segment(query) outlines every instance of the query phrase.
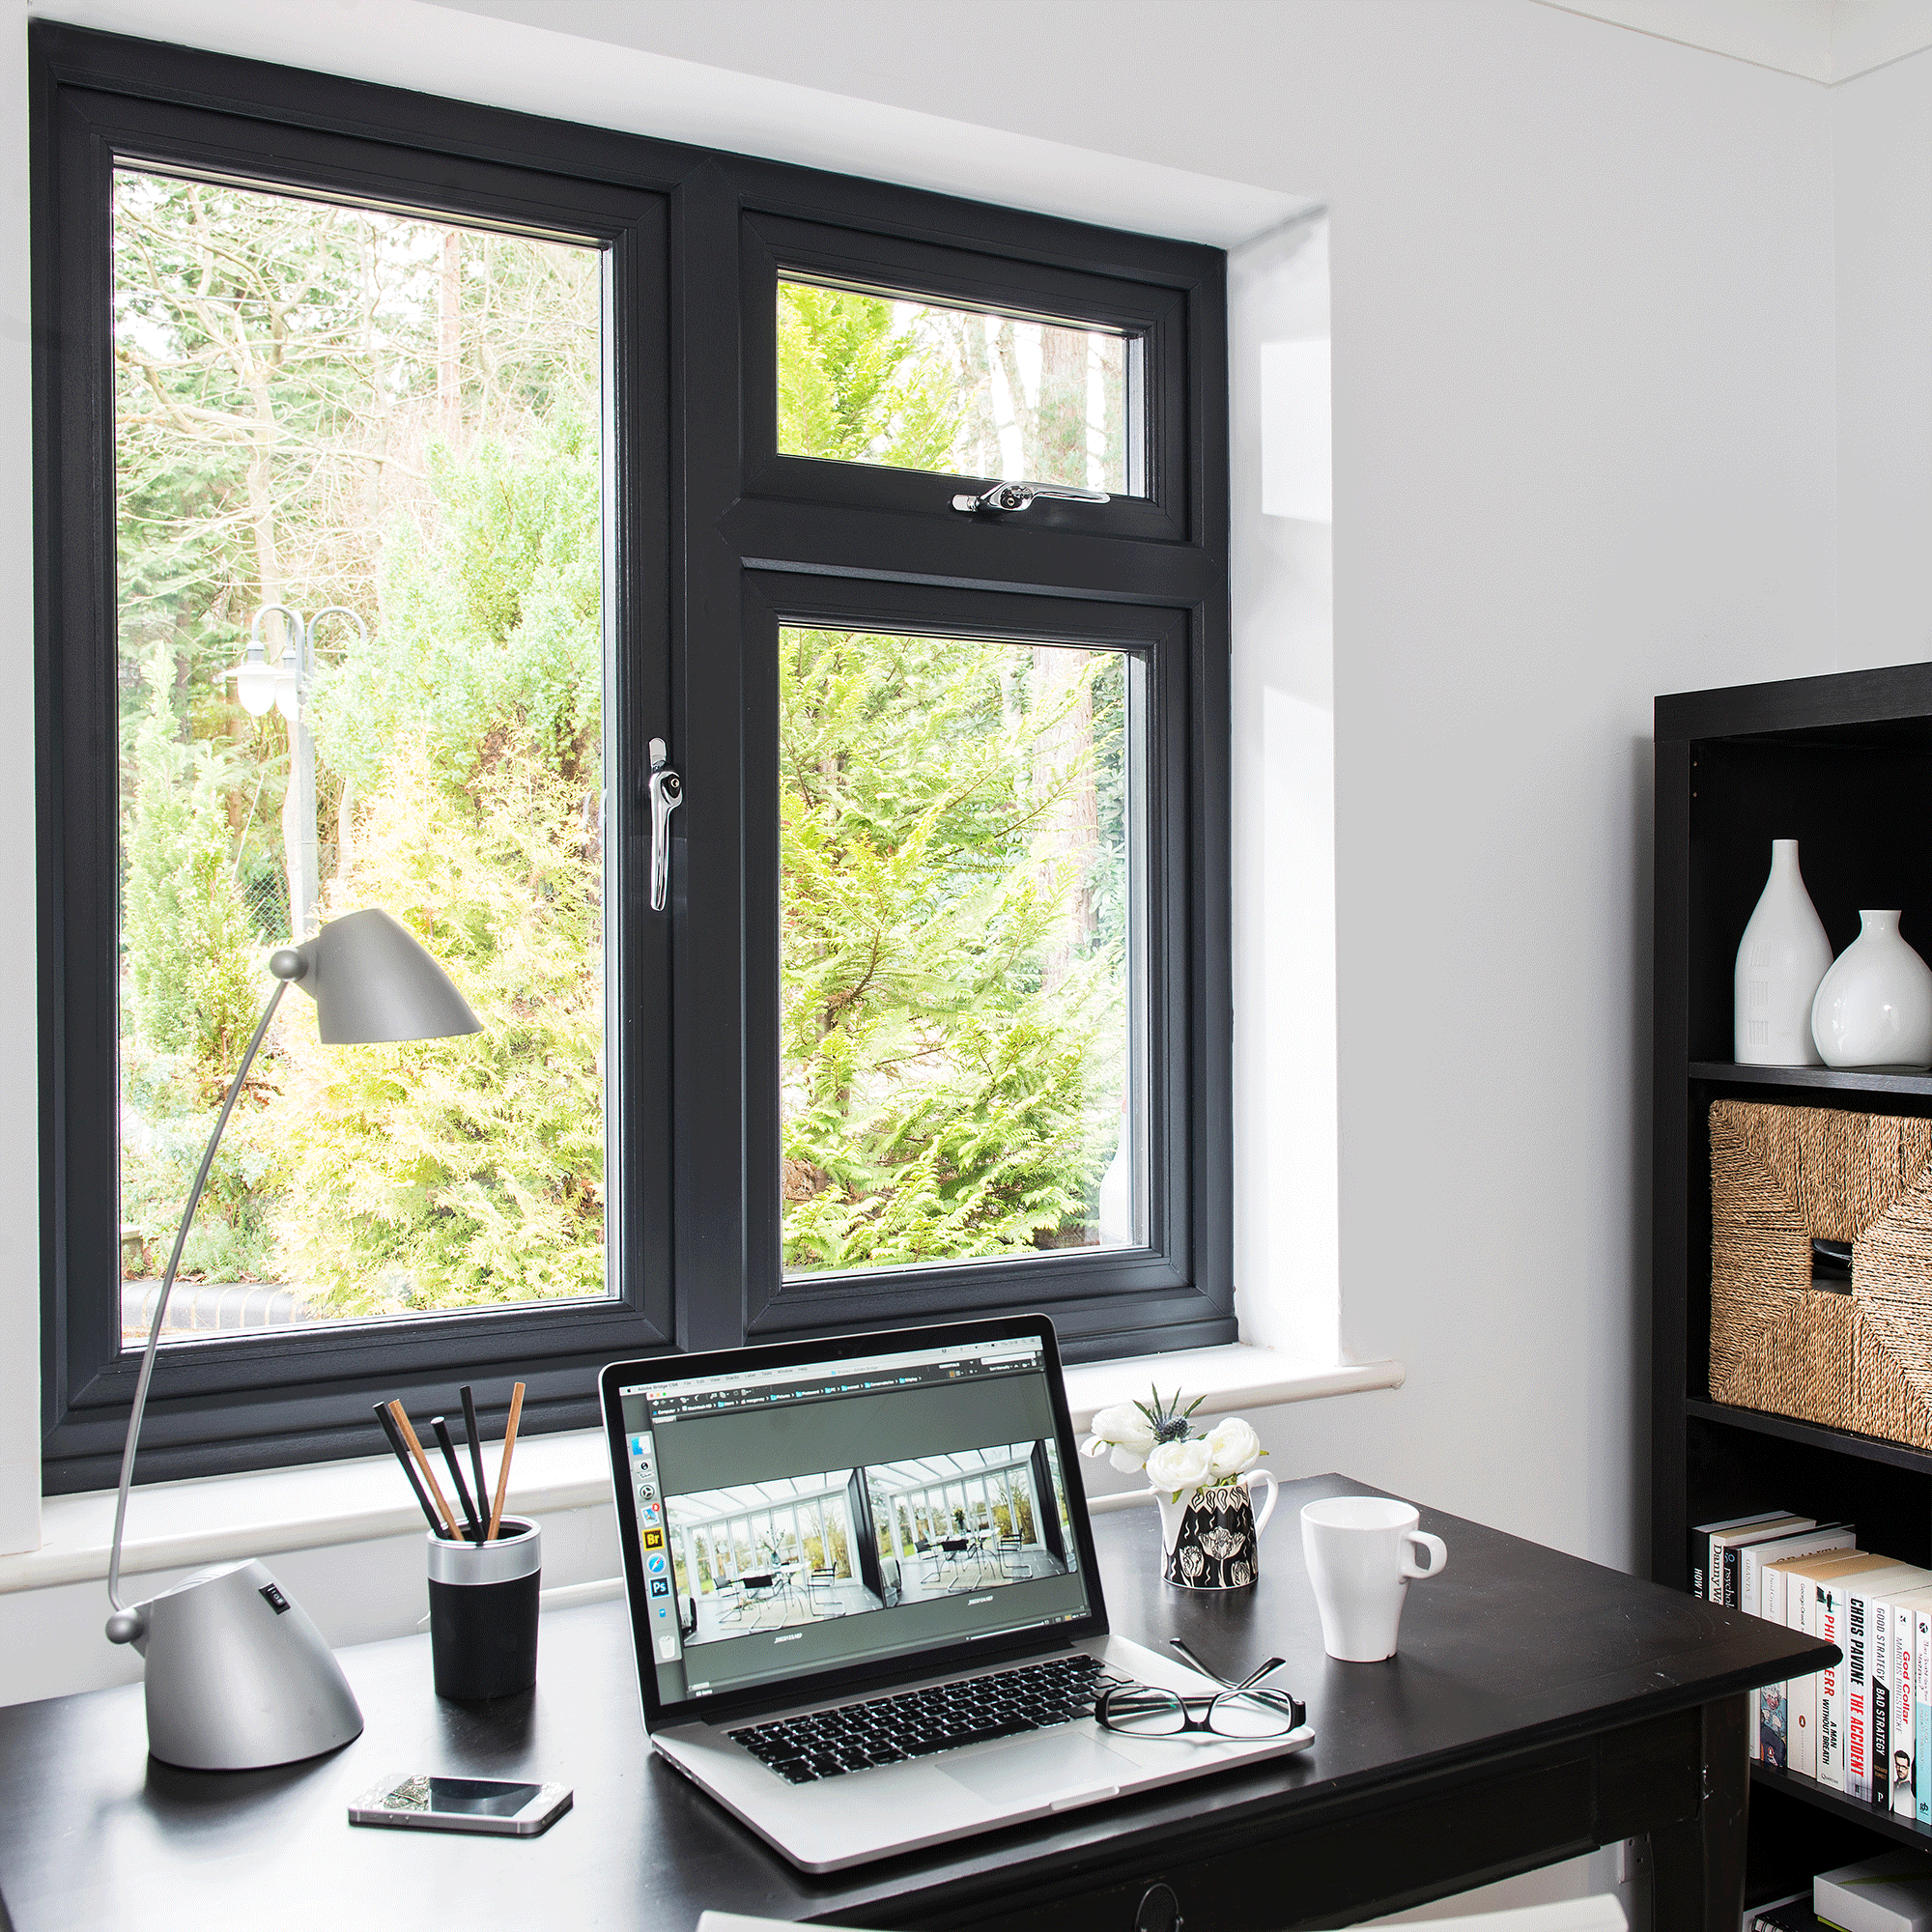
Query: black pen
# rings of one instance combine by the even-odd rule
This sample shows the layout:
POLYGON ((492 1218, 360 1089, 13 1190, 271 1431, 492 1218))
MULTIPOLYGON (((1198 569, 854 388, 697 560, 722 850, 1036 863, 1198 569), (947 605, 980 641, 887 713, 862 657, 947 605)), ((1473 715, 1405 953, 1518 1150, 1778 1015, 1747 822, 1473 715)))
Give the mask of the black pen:
POLYGON ((471 1385, 465 1384, 459 1391, 463 1408, 473 1475, 476 1506, 479 1515, 485 1510, 489 1493, 482 1454, 479 1423, 471 1385))
POLYGON ((387 1404, 378 1403, 375 1406, 375 1413, 434 1533, 440 1537, 444 1536, 444 1526, 434 1509, 411 1460, 410 1453, 387 1404))
POLYGON ((472 1543, 482 1542, 482 1524, 474 1510, 445 1417, 440 1414, 431 1418, 431 1428, 438 1441, 454 1483, 456 1492, 472 1543))

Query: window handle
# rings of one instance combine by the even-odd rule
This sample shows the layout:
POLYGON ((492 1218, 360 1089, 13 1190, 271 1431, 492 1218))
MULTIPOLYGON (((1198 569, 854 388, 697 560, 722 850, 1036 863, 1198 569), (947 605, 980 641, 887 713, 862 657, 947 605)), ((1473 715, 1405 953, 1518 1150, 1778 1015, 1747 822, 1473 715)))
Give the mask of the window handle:
POLYGON ((956 511, 971 513, 1016 513, 1026 511, 1037 497, 1090 503, 1107 503, 1110 499, 1108 493, 1051 484, 1017 481, 1001 481, 977 497, 969 494, 954 495, 951 506, 956 511))
POLYGON ((665 740, 653 737, 649 744, 650 770, 649 786, 652 825, 650 906, 654 912, 666 909, 669 858, 669 816, 683 802, 682 780, 677 772, 667 767, 668 749, 665 740))

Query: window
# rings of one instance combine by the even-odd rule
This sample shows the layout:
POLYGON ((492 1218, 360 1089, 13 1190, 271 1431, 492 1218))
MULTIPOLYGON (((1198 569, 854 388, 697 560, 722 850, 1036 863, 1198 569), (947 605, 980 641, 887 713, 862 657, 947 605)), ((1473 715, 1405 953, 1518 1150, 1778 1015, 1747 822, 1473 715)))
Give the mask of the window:
MULTIPOLYGON (((590 1422, 596 1367, 616 1356, 1043 1306, 1070 1358, 1230 1339, 1223 262, 1216 252, 37 23, 36 200, 47 1487, 110 1481, 153 1290, 209 1124, 262 1000, 270 947, 359 905, 384 904, 441 958, 486 1023, 478 1038, 388 1049, 319 1046, 305 1001, 286 1002, 197 1216, 144 1435, 144 1477, 373 1451, 376 1399, 445 1407, 456 1381, 527 1383, 526 1427, 590 1422), (663 908, 653 907, 652 744, 682 776, 663 908)), ((718 1494, 678 1546, 687 1595, 790 1565, 834 1602, 860 1512, 915 1545, 944 1521, 1031 1549, 1058 1478, 1015 1455, 995 1467, 908 1472, 890 1496, 718 1494)))

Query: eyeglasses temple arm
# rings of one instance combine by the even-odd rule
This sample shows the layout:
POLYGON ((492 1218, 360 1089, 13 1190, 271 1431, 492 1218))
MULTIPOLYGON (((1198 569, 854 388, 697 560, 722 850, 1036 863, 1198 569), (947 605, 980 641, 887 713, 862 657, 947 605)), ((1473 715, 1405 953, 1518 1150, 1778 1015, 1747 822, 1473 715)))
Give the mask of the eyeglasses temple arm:
MULTIPOLYGON (((1169 1638, 1170 1647, 1174 1649, 1199 1673, 1212 1682, 1230 1690, 1242 1687, 1234 1686, 1205 1663, 1181 1637, 1173 1636, 1169 1638)), ((1264 1668, 1271 1668, 1282 1660, 1276 1660, 1264 1668)))

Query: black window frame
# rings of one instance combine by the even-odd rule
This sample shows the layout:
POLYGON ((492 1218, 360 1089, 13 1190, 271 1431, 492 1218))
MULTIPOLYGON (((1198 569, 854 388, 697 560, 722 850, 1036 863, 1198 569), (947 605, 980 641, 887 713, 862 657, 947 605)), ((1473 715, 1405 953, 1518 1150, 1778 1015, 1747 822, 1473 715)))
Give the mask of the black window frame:
POLYGON ((610 1010, 611 1299, 170 1347, 159 1360, 138 1473, 144 1481, 377 1452, 376 1398, 444 1406, 453 1380, 527 1381, 526 1429, 593 1424, 597 1370, 611 1358, 1044 1307, 1070 1361, 1235 1340, 1232 1270, 1228 505, 1225 259, 1219 250, 171 46, 37 22, 30 29, 35 393, 43 1466, 49 1493, 111 1483, 134 1378, 118 1345, 118 1229, 98 1181, 115 1152, 113 410, 105 183, 121 161, 605 242, 612 249, 605 436, 611 501, 608 901, 622 969, 610 1010), (1127 644, 1151 665, 1150 859, 1150 1035, 1162 1104, 1150 1122, 1150 1245, 1124 1254, 1072 1250, 978 1266, 782 1283, 777 1271, 776 866, 775 626, 788 615, 879 612, 930 632, 1127 644), (1137 331, 1145 339, 1146 497, 1101 506, 1042 500, 1018 519, 961 515, 950 506, 960 478, 778 455, 771 402, 776 275, 819 276, 1137 331), (670 918, 647 910, 645 744, 665 736, 688 791, 673 826, 670 918))

